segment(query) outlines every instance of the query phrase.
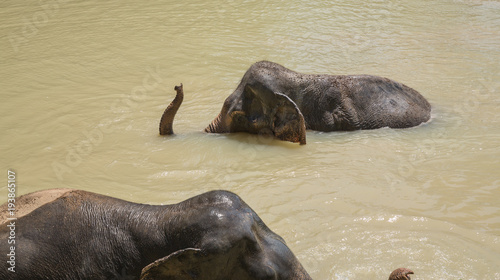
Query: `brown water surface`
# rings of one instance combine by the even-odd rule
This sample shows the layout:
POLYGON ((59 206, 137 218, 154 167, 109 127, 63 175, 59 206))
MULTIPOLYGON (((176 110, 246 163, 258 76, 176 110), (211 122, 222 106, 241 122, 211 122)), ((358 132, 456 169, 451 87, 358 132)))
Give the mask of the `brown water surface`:
MULTIPOLYGON (((392 269, 404 266, 416 271, 415 279, 500 279, 500 3, 496 1, 298 1, 277 2, 269 1, 20 1, 0 1, 0 123, 1 171, 16 170, 18 195, 50 188, 78 188, 143 203, 174 203, 211 189, 226 189, 241 195, 274 231, 282 235, 314 279, 386 279, 392 269), (201 131, 218 114, 225 98, 234 90, 246 69, 253 63, 265 58, 301 72, 339 74, 372 74, 392 78, 420 91, 433 105, 432 121, 419 127, 402 130, 381 129, 369 131, 331 133, 307 132, 308 145, 302 146, 245 134, 225 135, 206 134, 201 131), (163 111, 175 94, 173 87, 183 82, 186 96, 174 124, 175 137, 158 136, 158 122, 163 111)), ((2 203, 7 200, 6 182, 0 193, 2 203)))

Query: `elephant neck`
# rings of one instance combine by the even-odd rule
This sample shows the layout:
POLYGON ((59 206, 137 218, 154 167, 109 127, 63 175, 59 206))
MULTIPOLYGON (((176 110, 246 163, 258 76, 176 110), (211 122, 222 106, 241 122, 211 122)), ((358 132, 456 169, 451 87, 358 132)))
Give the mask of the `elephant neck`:
POLYGON ((139 267, 144 267, 158 259, 170 254, 174 249, 169 247, 173 245, 169 242, 168 229, 168 225, 165 221, 165 217, 169 215, 169 205, 143 205, 137 205, 127 213, 128 215, 128 231, 133 242, 136 250, 134 254, 140 264, 139 267))

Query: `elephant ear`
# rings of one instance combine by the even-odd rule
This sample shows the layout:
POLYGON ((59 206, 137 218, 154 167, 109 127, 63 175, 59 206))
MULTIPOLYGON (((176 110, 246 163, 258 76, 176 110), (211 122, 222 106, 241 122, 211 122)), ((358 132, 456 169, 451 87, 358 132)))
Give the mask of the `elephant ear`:
POLYGON ((212 258, 206 255, 199 249, 191 248, 187 248, 175 252, 165 257, 159 259, 148 265, 142 269, 140 280, 181 280, 200 279, 204 279, 211 274, 210 270, 210 263, 212 262, 212 258))
POLYGON ((248 101, 243 105, 243 109, 249 116, 256 113, 263 115, 258 118, 266 120, 270 129, 276 138, 286 141, 303 144, 306 144, 306 129, 304 117, 297 106, 294 101, 282 93, 274 92, 259 82, 245 85, 244 100, 248 101))

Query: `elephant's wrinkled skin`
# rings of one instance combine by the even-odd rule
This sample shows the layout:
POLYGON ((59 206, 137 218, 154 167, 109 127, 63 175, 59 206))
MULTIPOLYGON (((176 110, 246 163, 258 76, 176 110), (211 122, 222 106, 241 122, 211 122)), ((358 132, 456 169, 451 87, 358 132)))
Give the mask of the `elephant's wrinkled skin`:
POLYGON ((389 280, 411 280, 409 274, 413 274, 415 273, 411 270, 406 268, 398 268, 391 273, 389 277, 389 280))
POLYGON ((211 279, 311 279, 281 237, 271 231, 251 208, 235 194, 224 191, 213 191, 192 198, 178 204, 162 206, 138 204, 79 190, 55 189, 32 193, 16 199, 17 215, 15 222, 15 244, 8 245, 9 228, 6 203, 0 207, 0 247, 2 256, 9 254, 10 246, 15 246, 16 265, 14 273, 8 271, 9 264, 4 261, 0 273, 0 279, 211 279))
POLYGON ((386 127, 395 128, 404 128, 416 126, 430 119, 431 106, 424 97, 415 90, 405 85, 382 77, 366 75, 355 75, 347 76, 300 74, 270 61, 262 61, 254 64, 248 69, 237 88, 225 101, 220 113, 204 131, 214 133, 243 132, 273 134, 280 139, 305 144, 305 129, 324 131, 371 129, 386 127))

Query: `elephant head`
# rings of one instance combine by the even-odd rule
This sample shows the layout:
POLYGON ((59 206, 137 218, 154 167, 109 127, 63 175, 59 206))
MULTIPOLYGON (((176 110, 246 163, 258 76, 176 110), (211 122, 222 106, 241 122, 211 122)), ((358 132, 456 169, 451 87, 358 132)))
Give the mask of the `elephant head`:
MULTIPOLYGON (((274 92, 260 82, 256 81, 253 83, 248 83, 240 87, 225 100, 223 107, 219 115, 205 128, 205 132, 214 133, 246 132, 254 134, 273 136, 281 140, 302 144, 306 144, 306 128, 304 118, 297 106, 288 96, 278 92, 274 92)), ((165 111, 160 122, 160 135, 173 134, 172 125, 174 117, 183 99, 183 90, 182 85, 174 87, 178 94, 165 111)))
POLYGON ((252 83, 247 83, 243 86, 238 88, 235 92, 226 99, 219 115, 205 128, 205 132, 214 133, 239 132, 246 132, 254 134, 269 135, 273 136, 281 140, 302 144, 306 144, 306 130, 304 118, 296 104, 287 96, 278 92, 274 92, 257 80, 252 83))

